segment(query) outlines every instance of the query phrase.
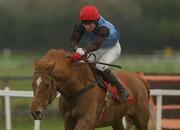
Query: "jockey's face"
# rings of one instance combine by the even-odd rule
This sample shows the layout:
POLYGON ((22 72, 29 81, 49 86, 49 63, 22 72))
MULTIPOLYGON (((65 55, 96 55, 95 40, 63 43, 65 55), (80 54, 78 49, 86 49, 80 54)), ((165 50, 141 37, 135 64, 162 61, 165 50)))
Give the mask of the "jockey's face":
POLYGON ((83 24, 84 27, 86 32, 93 32, 96 27, 95 23, 91 23, 89 24, 83 24))

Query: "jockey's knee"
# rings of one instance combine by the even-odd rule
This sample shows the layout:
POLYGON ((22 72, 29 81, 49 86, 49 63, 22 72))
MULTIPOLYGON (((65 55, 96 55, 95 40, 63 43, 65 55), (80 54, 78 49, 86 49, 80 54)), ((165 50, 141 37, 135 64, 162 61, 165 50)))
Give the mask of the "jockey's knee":
POLYGON ((100 64, 96 64, 96 68, 101 71, 106 71, 104 70, 108 69, 108 66, 100 64))

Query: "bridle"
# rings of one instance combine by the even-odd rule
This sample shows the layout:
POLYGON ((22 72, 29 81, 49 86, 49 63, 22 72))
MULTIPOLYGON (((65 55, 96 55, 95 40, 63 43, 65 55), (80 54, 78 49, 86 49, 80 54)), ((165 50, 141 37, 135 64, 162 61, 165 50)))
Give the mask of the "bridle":
POLYGON ((48 104, 51 104, 54 99, 59 93, 57 88, 55 84, 55 78, 54 73, 46 72, 45 72, 38 71, 34 72, 33 76, 34 75, 38 74, 39 76, 42 75, 48 75, 50 77, 51 81, 50 82, 51 90, 50 95, 48 99, 48 104), (53 92, 53 87, 55 87, 56 93, 54 96, 53 92))

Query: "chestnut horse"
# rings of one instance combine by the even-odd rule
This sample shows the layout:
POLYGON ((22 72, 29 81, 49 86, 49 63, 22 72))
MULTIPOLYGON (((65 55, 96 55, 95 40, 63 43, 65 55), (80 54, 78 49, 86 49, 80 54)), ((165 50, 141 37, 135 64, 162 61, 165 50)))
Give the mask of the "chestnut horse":
MULTIPOLYGON (((101 127, 112 126, 113 130, 125 130, 124 126, 122 122, 123 117, 125 117, 133 123, 138 130, 148 130, 149 110, 149 88, 146 81, 137 74, 131 73, 119 72, 117 75, 130 94, 135 100, 134 104, 128 103, 129 102, 120 103, 107 94, 97 83, 93 72, 91 68, 88 63, 84 62, 72 62, 66 56, 69 52, 62 50, 50 50, 47 54, 35 63, 33 78, 33 87, 34 97, 32 102, 31 111, 33 118, 37 120, 41 120, 43 115, 44 111, 50 103, 54 100, 58 93, 62 93, 59 99, 59 109, 63 116, 65 130, 90 130, 101 127)), ((125 123, 128 124, 127 119, 125 123)))

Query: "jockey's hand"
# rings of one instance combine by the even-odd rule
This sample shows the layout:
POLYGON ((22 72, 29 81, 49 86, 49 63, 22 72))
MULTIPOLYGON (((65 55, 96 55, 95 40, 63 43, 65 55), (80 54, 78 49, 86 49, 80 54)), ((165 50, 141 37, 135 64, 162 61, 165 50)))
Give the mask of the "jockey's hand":
POLYGON ((80 54, 82 56, 87 55, 87 51, 83 48, 77 48, 76 51, 76 53, 80 54))

